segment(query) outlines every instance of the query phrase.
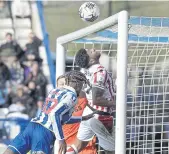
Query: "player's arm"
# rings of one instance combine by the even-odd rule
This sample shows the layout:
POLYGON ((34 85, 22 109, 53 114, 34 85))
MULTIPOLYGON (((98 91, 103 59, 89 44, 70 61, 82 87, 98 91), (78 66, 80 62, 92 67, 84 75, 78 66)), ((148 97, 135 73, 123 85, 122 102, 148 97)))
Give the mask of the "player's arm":
POLYGON ((72 116, 66 124, 68 124, 79 123, 79 122, 87 120, 93 117, 96 112, 91 113, 93 114, 89 114, 85 116, 72 116))
POLYGON ((72 116, 66 124, 69 124, 78 123, 82 121, 82 116, 72 116))
POLYGON ((94 80, 92 86, 92 96, 93 104, 95 105, 107 107, 111 107, 114 106, 114 101, 112 100, 108 100, 103 97, 103 95, 105 91, 105 84, 108 73, 107 75, 107 71, 103 70, 99 70, 101 71, 95 72, 94 76, 94 80))

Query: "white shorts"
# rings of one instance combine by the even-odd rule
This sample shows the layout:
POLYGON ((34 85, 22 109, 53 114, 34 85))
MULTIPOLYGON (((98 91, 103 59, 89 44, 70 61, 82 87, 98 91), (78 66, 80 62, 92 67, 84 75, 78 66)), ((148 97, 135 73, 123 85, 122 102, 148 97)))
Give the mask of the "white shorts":
MULTIPOLYGON (((98 139, 99 143, 100 146, 105 150, 110 151, 114 151, 115 147, 115 140, 114 133, 110 134, 103 124, 99 120, 94 117, 86 121, 82 121, 80 124, 79 130, 78 131, 77 138, 82 141, 88 141, 92 140, 93 136, 96 135, 98 139)), ((88 114, 89 114, 92 112, 90 111, 88 114)), ((86 110, 89 110, 89 108, 87 107, 88 109, 86 110)))

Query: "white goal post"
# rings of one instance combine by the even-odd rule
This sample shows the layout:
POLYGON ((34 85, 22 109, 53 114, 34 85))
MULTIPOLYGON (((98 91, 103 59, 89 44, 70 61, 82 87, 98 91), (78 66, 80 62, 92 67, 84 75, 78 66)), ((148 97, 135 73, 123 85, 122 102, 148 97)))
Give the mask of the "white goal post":
POLYGON ((125 154, 126 152, 126 111, 127 79, 127 70, 128 48, 128 20, 129 16, 127 11, 122 11, 110 17, 90 26, 77 31, 57 38, 56 45, 56 78, 61 75, 65 73, 65 67, 66 53, 64 45, 72 41, 82 38, 86 36, 105 29, 117 24, 118 26, 117 55, 117 67, 118 65, 117 72, 117 80, 116 84, 117 88, 116 99, 116 131, 115 150, 117 154, 125 154))

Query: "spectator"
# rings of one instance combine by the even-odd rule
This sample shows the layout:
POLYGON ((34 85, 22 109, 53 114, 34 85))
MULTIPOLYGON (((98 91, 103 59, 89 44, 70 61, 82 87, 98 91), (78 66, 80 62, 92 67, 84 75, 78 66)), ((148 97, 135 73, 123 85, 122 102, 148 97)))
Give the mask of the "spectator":
POLYGON ((41 71, 37 62, 35 62, 32 64, 31 71, 28 75, 28 76, 24 83, 26 84, 24 85, 29 85, 27 84, 31 81, 34 81, 36 85, 36 88, 40 96, 45 97, 46 93, 46 90, 47 80, 42 71, 41 71))
POLYGON ((10 83, 7 81, 9 81, 11 76, 10 73, 10 72, 7 66, 0 60, 0 105, 4 105, 6 101, 8 93, 7 87, 7 83, 10 83))
POLYGON ((22 49, 21 48, 17 42, 13 40, 13 37, 11 33, 7 33, 6 36, 6 43, 2 44, 0 48, 0 55, 2 59, 2 61, 6 63, 6 66, 7 64, 10 69, 12 63, 17 59, 19 59, 23 53, 22 49))
POLYGON ((28 37, 28 42, 25 47, 25 59, 30 61, 31 60, 40 61, 38 62, 42 61, 39 55, 39 47, 41 46, 42 42, 39 38, 35 36, 33 32, 31 32, 28 37))
POLYGON ((26 113, 29 115, 31 111, 32 110, 36 110, 32 108, 35 101, 36 103, 36 100, 34 98, 35 92, 32 94, 30 89, 28 88, 26 88, 22 86, 18 86, 18 89, 17 87, 16 93, 12 92, 9 94, 7 103, 10 107, 11 104, 16 104, 22 106, 26 109, 25 112, 26 113))
POLYGON ((0 60, 0 89, 1 89, 6 87, 6 82, 10 80, 11 76, 10 72, 7 66, 0 60))
MULTIPOLYGON (((30 68, 29 65, 22 64, 22 66, 24 69, 24 80, 25 80, 30 72, 30 68)), ((31 64, 30 65, 31 67, 31 64)))
POLYGON ((29 112, 27 112, 32 119, 36 114, 36 108, 37 110, 36 103, 37 101, 39 96, 39 92, 36 88, 36 85, 34 81, 30 81, 28 84, 28 87, 25 87, 25 91, 28 96, 29 100, 27 103, 27 111, 29 112))
POLYGON ((11 117, 15 117, 27 119, 29 118, 27 114, 26 116, 25 113, 24 113, 26 109, 25 108, 23 105, 19 104, 14 104, 10 105, 8 109, 9 111, 7 116, 8 118, 11 117), (18 111, 19 114, 17 114, 18 111), (22 116, 18 116, 21 115, 22 114, 22 116))
POLYGON ((36 54, 37 52, 38 54, 39 55, 38 51, 39 53, 39 48, 42 44, 42 41, 36 36, 35 35, 33 32, 30 32, 28 38, 29 41, 28 42, 26 45, 26 50, 34 50, 32 51, 36 54))
POLYGON ((0 0, 0 18, 10 18, 10 9, 8 3, 2 0, 0 0))
POLYGON ((35 82, 33 81, 29 81, 28 86, 28 88, 27 92, 31 98, 33 98, 35 102, 36 102, 39 95, 38 96, 38 91, 37 91, 35 82))
POLYGON ((43 105, 44 99, 43 97, 39 97, 37 103, 37 109, 36 116, 39 116, 40 112, 41 113, 43 105))
POLYGON ((28 99, 27 95, 24 94, 24 91, 22 87, 18 87, 16 93, 16 94, 14 97, 13 95, 12 104, 20 104, 24 106, 25 106, 26 103, 28 99))
POLYGON ((30 6, 28 1, 14 0, 12 3, 12 10, 14 17, 19 18, 31 18, 31 11, 30 6))
POLYGON ((29 116, 28 115, 24 113, 25 109, 22 105, 17 104, 13 104, 9 106, 9 112, 7 116, 6 117, 6 118, 10 118, 14 119, 18 118, 18 122, 17 120, 15 121, 16 120, 12 121, 8 121, 4 122, 4 126, 6 131, 8 135, 8 138, 12 139, 21 131, 26 128, 29 118, 29 116))
POLYGON ((11 83, 14 89, 18 84, 21 84, 23 82, 24 78, 24 71, 19 62, 20 61, 14 61, 11 65, 10 71, 11 73, 11 83))

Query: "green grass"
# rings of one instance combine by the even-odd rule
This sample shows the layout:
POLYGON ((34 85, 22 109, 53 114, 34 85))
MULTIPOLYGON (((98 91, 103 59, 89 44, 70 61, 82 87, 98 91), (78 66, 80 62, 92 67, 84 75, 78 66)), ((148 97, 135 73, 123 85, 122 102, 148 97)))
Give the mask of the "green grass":
MULTIPOLYGON (((61 6, 55 7, 48 7, 44 9, 45 17, 46 24, 48 33, 49 33, 50 43, 51 44, 50 46, 52 51, 55 51, 56 42, 56 38, 58 38, 58 37, 69 33, 85 27, 90 25, 90 23, 85 22, 81 20, 78 14, 78 10, 81 4, 82 3, 76 2, 66 2, 65 1, 66 5, 65 7, 61 6)), ((105 4, 102 9, 102 13, 98 21, 103 19, 106 18, 106 13, 107 7, 105 4)), ((60 2, 56 2, 56 4, 58 4, 62 2, 60 2)))

